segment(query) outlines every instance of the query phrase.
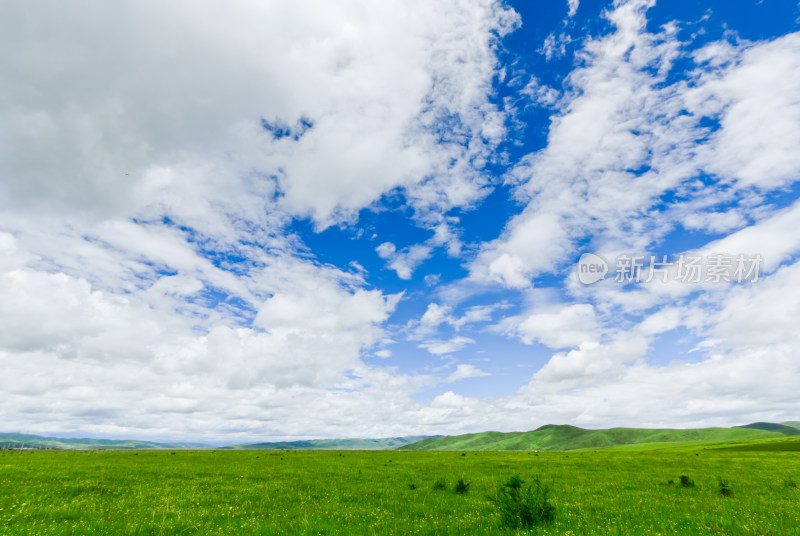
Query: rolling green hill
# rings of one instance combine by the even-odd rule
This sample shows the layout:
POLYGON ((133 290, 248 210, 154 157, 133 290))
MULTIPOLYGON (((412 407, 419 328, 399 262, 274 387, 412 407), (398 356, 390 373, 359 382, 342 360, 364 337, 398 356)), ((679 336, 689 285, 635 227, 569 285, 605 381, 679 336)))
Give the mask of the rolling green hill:
POLYGON ((401 437, 374 439, 327 439, 281 442, 272 442, 245 444, 233 445, 224 449, 251 450, 374 450, 384 450, 393 449, 419 441, 432 438, 431 436, 407 436, 401 437))
POLYGON ((781 423, 782 424, 763 422, 757 422, 747 425, 737 427, 740 428, 744 428, 762 430, 779 432, 781 434, 789 436, 800 435, 800 429, 781 423))
POLYGON ((652 429, 616 428, 601 430, 590 430, 568 425, 546 425, 529 432, 513 432, 509 433, 489 432, 427 439, 398 448, 402 450, 443 450, 520 451, 518 450, 561 451, 615 447, 630 445, 661 444, 695 442, 741 441, 755 439, 782 438, 793 434, 787 433, 787 426, 775 425, 778 429, 764 429, 763 425, 771 423, 754 423, 760 426, 755 428, 749 425, 743 427, 691 429, 652 429))
POLYGON ((171 449, 194 448, 208 448, 208 445, 189 443, 161 443, 132 440, 112 440, 85 438, 65 438, 45 437, 27 434, 9 433, 0 433, 0 448, 67 449, 171 449))
POLYGON ((800 430, 800 421, 786 421, 781 423, 782 425, 794 428, 800 430))

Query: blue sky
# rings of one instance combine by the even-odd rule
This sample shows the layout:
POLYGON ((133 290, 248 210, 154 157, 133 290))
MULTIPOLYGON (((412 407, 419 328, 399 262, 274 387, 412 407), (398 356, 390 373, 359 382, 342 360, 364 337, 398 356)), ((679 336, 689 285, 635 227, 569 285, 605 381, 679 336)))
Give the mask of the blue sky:
POLYGON ((0 117, 0 383, 0 430, 40 433, 217 441, 279 438, 364 437, 532 429, 551 422, 588 426, 710 426, 797 419, 798 337, 800 263, 800 4, 787 1, 620 1, 504 2, 496 0, 373 2, 208 2, 177 6, 125 1, 97 9, 86 2, 5 3, 0 12, 3 45, 0 117), (759 259, 757 281, 713 281, 714 257, 732 262, 759 259), (579 258, 596 253, 607 265, 606 278, 586 284, 578 278, 579 258), (644 258, 642 280, 625 285, 614 280, 620 258, 644 258), (703 280, 681 283, 679 259, 701 259, 703 280), (649 278, 649 258, 671 262, 664 274, 649 278))

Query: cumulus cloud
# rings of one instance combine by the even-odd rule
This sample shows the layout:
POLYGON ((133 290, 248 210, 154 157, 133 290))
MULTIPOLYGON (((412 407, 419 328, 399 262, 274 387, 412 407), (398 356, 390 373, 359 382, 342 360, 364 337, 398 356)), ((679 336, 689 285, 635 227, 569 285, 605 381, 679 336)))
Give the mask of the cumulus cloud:
MULTIPOLYGON (((25 267, 0 274, 0 290, 5 298, 0 305, 0 361, 5 372, 0 387, 5 394, 6 425, 30 431, 83 431, 170 436, 217 437, 225 430, 252 437, 257 434, 300 433, 301 425, 291 431, 279 423, 282 417, 301 410, 300 398, 322 402, 328 389, 363 390, 379 382, 402 398, 422 384, 397 375, 389 377, 366 366, 361 359, 361 351, 374 345, 382 332, 379 327, 393 308, 398 297, 383 297, 378 291, 350 290, 338 285, 334 274, 304 274, 297 269, 291 285, 264 302, 252 327, 229 326, 217 319, 209 326, 200 318, 178 313, 170 307, 153 309, 148 292, 124 297, 93 289, 87 281, 60 274, 48 274, 25 267), (26 407, 48 414, 33 425, 25 421, 26 407), (309 303, 305 295, 292 294, 300 288, 311 290, 324 302, 309 303)), ((169 275, 165 284, 179 297, 198 288, 192 281, 175 283, 169 275)), ((323 420, 304 423, 323 432, 323 420)), ((181 308, 182 300, 176 298, 170 304, 181 308)))
MULTIPOLYGON (((800 157, 795 149, 800 142, 800 35, 795 33, 768 42, 747 44, 731 50, 723 65, 713 66, 699 77, 700 84, 686 95, 691 112, 719 116, 720 128, 715 132, 701 154, 706 171, 737 181, 740 187, 753 186, 769 189, 776 188, 797 180, 800 169, 800 157)), ((697 60, 713 61, 716 53, 702 50, 697 53, 697 60)))
POLYGON ((519 23, 516 14, 493 0, 438 3, 333 4, 311 0, 294 4, 233 2, 223 4, 210 0, 186 5, 164 6, 154 2, 124 2, 98 9, 92 3, 4 3, 2 21, 4 79, 1 86, 8 103, 0 112, 0 172, 5 178, 2 198, 17 204, 116 213, 149 204, 153 188, 177 179, 169 175, 216 166, 234 182, 236 175, 256 171, 258 181, 276 182, 281 194, 281 206, 291 213, 311 215, 321 227, 347 217, 393 188, 421 184, 413 198, 422 205, 449 207, 474 202, 486 180, 479 165, 503 134, 503 113, 487 99, 497 64, 493 43, 519 23), (441 121, 458 126, 451 141, 441 140, 436 132, 441 121), (26 32, 26 21, 36 21, 37 33, 26 32))
POLYGON ((543 310, 531 311, 519 317, 510 317, 503 321, 506 331, 518 337, 528 345, 535 341, 553 348, 560 348, 577 346, 583 343, 595 341, 599 338, 599 326, 596 320, 594 307, 589 304, 576 304, 562 307, 553 311, 543 310))

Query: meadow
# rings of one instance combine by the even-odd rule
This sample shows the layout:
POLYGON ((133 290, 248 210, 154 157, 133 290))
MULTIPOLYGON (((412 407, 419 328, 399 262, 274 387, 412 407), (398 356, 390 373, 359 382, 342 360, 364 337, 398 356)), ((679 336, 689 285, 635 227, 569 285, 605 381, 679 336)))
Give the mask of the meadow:
POLYGON ((560 452, 254 451, 175 450, 105 451, 0 451, 0 535, 160 535, 164 534, 253 535, 275 534, 456 535, 505 534, 571 535, 689 535, 693 534, 770 535, 800 534, 800 457, 798 451, 757 444, 748 449, 715 449, 693 444, 646 450, 627 449, 560 452), (504 527, 495 499, 500 486, 515 474, 529 484, 538 476, 548 485, 555 516, 552 521, 526 529, 504 527), (469 489, 455 492, 459 478, 469 489))

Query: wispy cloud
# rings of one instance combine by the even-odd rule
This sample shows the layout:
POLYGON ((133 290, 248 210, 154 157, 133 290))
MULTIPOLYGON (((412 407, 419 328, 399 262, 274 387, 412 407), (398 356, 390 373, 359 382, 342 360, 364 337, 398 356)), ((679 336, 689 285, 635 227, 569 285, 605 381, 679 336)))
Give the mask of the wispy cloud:
POLYGON ((491 375, 490 374, 479 369, 473 365, 469 364, 458 364, 455 371, 447 378, 447 382, 455 382, 464 379, 487 376, 491 375))

